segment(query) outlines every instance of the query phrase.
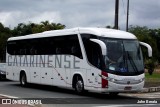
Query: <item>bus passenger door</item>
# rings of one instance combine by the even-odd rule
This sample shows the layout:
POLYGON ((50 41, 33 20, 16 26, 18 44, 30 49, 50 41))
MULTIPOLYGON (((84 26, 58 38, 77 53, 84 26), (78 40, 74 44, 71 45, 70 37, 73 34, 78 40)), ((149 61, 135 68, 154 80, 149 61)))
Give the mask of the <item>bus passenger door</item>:
POLYGON ((94 80, 94 74, 91 69, 86 70, 87 72, 87 81, 86 79, 87 83, 87 88, 91 88, 92 89, 93 88, 94 80))

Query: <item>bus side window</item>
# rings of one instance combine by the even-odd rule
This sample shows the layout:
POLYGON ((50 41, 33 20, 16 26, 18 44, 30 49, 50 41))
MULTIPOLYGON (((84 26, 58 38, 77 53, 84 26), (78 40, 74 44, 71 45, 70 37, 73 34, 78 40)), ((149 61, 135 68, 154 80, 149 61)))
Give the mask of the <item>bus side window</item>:
POLYGON ((82 59, 83 57, 82 58, 82 53, 80 47, 79 41, 78 39, 78 35, 63 35, 65 36, 53 37, 54 39, 56 49, 54 50, 56 50, 56 54, 71 55, 75 56, 82 59))
POLYGON ((92 64, 98 68, 101 68, 100 53, 100 50, 101 52, 99 45, 94 43, 91 45, 93 45, 92 50, 92 54, 91 52, 92 56, 92 64))
POLYGON ((30 55, 37 55, 38 54, 36 49, 33 47, 32 47, 29 52, 30 55))
POLYGON ((101 59, 102 55, 100 53, 101 50, 99 45, 90 41, 90 38, 96 38, 96 36, 95 35, 87 34, 81 34, 82 39, 86 53, 88 61, 90 61, 88 62, 97 68, 102 69, 103 69, 102 64, 103 66, 102 61, 102 57, 101 59))
POLYGON ((56 54, 61 54, 61 48, 56 48, 56 54))
POLYGON ((71 49, 70 54, 82 59, 83 59, 81 50, 79 41, 78 36, 79 35, 71 35, 68 42, 69 42, 70 45, 67 46, 71 48, 69 49, 71 49))
POLYGON ((23 40, 18 40, 10 42, 8 42, 7 47, 8 47, 7 52, 11 54, 24 55, 52 55, 56 54, 67 55, 73 55, 82 59, 82 54, 79 41, 78 39, 78 35, 64 35, 60 36, 39 38, 35 38, 23 40))
POLYGON ((77 52, 76 47, 74 46, 71 47, 71 52, 72 54, 76 54, 77 52))
POLYGON ((20 55, 24 55, 26 51, 24 50, 26 49, 20 49, 18 54, 20 55))

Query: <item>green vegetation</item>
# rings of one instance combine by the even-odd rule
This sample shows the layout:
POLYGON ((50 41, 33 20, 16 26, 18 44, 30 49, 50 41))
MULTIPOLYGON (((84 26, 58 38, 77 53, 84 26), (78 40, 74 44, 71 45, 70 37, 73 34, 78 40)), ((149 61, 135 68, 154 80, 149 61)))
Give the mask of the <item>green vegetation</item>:
POLYGON ((154 72, 151 76, 149 73, 145 73, 145 87, 151 87, 160 86, 160 72, 154 72))
POLYGON ((157 73, 155 72, 151 75, 148 74, 150 73, 145 73, 145 77, 146 81, 159 81, 160 83, 160 73, 157 73))

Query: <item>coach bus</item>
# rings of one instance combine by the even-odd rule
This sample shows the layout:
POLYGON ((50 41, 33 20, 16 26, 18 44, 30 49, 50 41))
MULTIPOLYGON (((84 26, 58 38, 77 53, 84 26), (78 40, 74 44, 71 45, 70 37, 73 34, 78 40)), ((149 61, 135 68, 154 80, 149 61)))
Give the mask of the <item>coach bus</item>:
POLYGON ((140 45, 147 47, 149 57, 153 56, 152 55, 152 48, 147 44, 143 42, 139 42, 133 34, 123 31, 111 29, 101 28, 71 28, 73 29, 56 30, 52 31, 48 31, 40 33, 23 36, 9 38, 7 42, 6 61, 6 78, 15 81, 20 81, 21 86, 26 86, 27 83, 31 83, 49 85, 75 89, 76 92, 81 93, 85 90, 97 92, 106 92, 112 94, 117 94, 120 92, 136 92, 141 91, 144 85, 145 76, 144 73, 144 66, 142 53, 140 45))

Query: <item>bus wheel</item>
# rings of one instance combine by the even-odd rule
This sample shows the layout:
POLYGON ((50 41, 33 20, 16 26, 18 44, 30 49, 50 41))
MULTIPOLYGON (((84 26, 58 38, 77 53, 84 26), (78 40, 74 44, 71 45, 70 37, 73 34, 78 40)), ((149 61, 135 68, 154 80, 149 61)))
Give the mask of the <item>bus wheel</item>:
POLYGON ((80 94, 84 92, 84 85, 83 81, 81 77, 77 76, 77 80, 75 86, 75 91, 80 94))
POLYGON ((24 73, 23 72, 20 76, 20 82, 21 86, 26 86, 27 82, 26 74, 24 73))

